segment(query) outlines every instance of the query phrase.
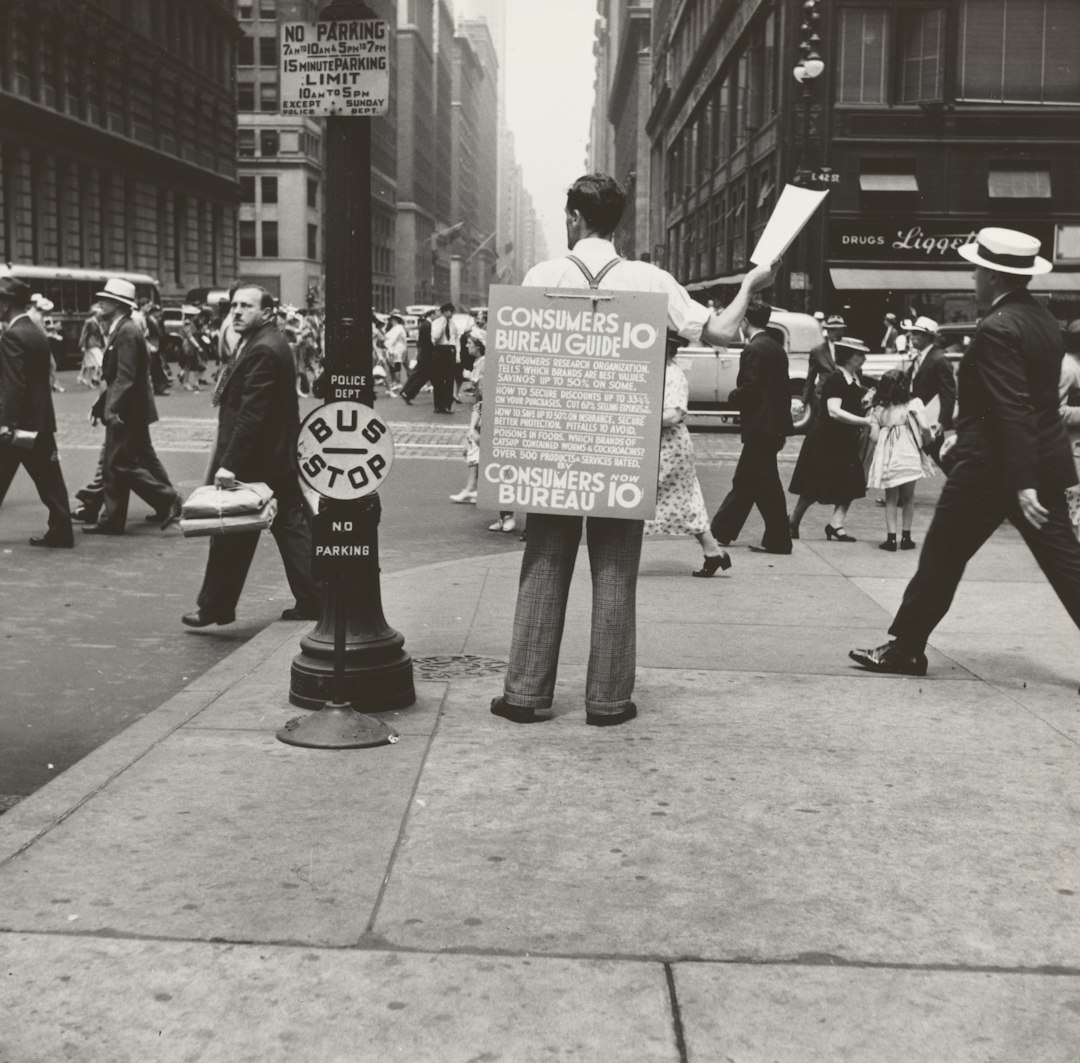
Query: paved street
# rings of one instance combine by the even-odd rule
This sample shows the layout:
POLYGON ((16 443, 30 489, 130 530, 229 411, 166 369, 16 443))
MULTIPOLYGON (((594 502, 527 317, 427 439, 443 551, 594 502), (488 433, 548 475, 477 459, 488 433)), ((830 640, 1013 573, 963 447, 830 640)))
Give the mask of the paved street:
MULTIPOLYGON (((689 578, 697 546, 677 541, 646 542, 639 584, 638 718, 614 730, 585 727, 582 696, 588 647, 589 581, 584 550, 574 579, 552 721, 524 728, 493 717, 486 706, 503 678, 518 565, 512 552, 399 569, 383 576, 383 599, 413 658, 417 704, 384 716, 402 738, 379 748, 334 752, 282 745, 274 733, 301 711, 286 705, 286 676, 303 624, 276 622, 0 819, 0 1060, 25 1063, 198 1060, 202 1063, 496 1063, 1006 1063, 1075 1063, 1080 1036, 1080 870, 1076 858, 1080 740, 1076 631, 1015 533, 999 532, 972 563, 955 607, 932 639, 926 679, 872 676, 851 666, 846 649, 880 639, 918 558, 878 551, 880 512, 859 505, 855 544, 826 543, 815 511, 790 557, 764 557, 734 545, 732 571, 710 581, 689 578)), ((918 508, 916 539, 930 515, 918 508)))

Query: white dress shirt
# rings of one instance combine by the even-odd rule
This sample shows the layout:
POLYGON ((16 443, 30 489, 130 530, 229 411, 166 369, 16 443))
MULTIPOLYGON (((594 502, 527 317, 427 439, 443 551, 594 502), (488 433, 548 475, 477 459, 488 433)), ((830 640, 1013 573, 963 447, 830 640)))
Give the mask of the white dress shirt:
MULTIPOLYGON (((630 291, 659 292, 668 296, 668 325, 691 343, 700 344, 703 328, 712 313, 707 307, 695 301, 689 294, 669 273, 650 263, 624 260, 610 270, 600 282, 600 289, 630 291)), ((530 269, 522 282, 523 286, 588 289, 588 282, 579 268, 565 256, 539 263, 530 269)), ((617 255, 614 245, 608 240, 595 237, 579 239, 571 253, 595 275, 617 255)))

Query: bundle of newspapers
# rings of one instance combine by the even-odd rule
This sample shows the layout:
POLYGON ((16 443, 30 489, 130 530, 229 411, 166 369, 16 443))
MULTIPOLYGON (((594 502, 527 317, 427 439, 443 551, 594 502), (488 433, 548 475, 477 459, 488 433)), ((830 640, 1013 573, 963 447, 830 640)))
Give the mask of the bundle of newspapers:
POLYGON ((239 483, 227 488, 210 485, 197 487, 183 504, 180 528, 185 537, 220 535, 255 532, 270 527, 277 512, 277 501, 266 483, 239 483))

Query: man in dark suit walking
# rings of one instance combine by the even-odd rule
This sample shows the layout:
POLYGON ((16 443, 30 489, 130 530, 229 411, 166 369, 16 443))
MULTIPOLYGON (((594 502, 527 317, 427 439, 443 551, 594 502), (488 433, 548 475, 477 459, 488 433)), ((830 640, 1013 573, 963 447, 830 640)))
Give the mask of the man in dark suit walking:
POLYGON ((777 456, 792 428, 787 353, 765 330, 771 316, 771 306, 756 299, 747 308, 743 327, 748 340, 741 355, 736 387, 730 397, 739 409, 743 448, 734 475, 732 488, 712 519, 711 530, 718 541, 725 545, 737 538, 752 508, 755 504, 766 523, 761 547, 750 546, 753 551, 790 555, 792 546, 784 493, 777 466, 777 456))
POLYGON ((954 437, 953 418, 956 399, 956 381, 951 362, 936 345, 938 326, 936 321, 921 315, 913 322, 903 322, 908 339, 908 353, 911 360, 905 368, 912 398, 919 398, 926 406, 936 397, 939 401, 938 430, 928 452, 936 459, 943 441, 954 437))
POLYGON ((30 546, 68 548, 73 546, 72 526, 67 495, 55 442, 56 423, 50 381, 50 349, 46 335, 27 313, 31 293, 28 286, 14 277, 0 277, 0 317, 7 325, 0 340, 0 504, 4 498, 18 467, 22 465, 33 480, 39 495, 49 512, 47 533, 29 538, 30 546), (24 433, 36 433, 35 439, 24 433))
POLYGON ((96 297, 100 302, 106 341, 103 363, 103 377, 107 386, 92 410, 94 424, 99 417, 106 425, 106 435, 102 458, 103 508, 96 523, 83 526, 84 534, 124 535, 131 491, 153 507, 150 519, 166 528, 180 518, 180 500, 153 447, 148 426, 158 420, 150 376, 150 357, 142 330, 130 317, 137 305, 134 284, 119 278, 110 278, 96 297))
POLYGON ((927 665, 925 650, 928 637, 949 609, 967 563, 1005 518, 1018 529, 1073 621, 1080 627, 1080 548, 1069 521, 1064 489, 1078 482, 1070 445, 1059 415, 1058 388, 1064 349, 1059 323, 1026 290, 1031 276, 1050 271, 1051 263, 1038 256, 1040 241, 1015 230, 992 227, 981 230, 975 243, 960 247, 959 253, 974 264, 976 298, 984 316, 959 367, 956 441, 949 453, 954 465, 942 492, 921 553, 919 566, 889 631, 894 640, 874 649, 853 649, 849 657, 871 671, 925 676, 927 665))
POLYGON ((409 406, 424 385, 431 382, 433 366, 433 347, 431 338, 432 324, 436 312, 432 310, 421 316, 418 324, 417 341, 417 356, 415 364, 405 384, 398 394, 409 406))
MULTIPOLYGON (((238 286, 233 295, 231 323, 241 338, 237 353, 218 378, 212 400, 219 409, 218 432, 210 473, 213 484, 228 488, 239 482, 265 482, 274 492, 279 509, 271 527, 296 604, 281 613, 284 620, 318 620, 323 593, 311 574, 311 533, 298 480, 295 449, 299 430, 299 413, 295 385, 295 364, 289 344, 276 325, 273 295, 259 286, 238 286)), ((260 537, 258 531, 211 537, 203 584, 197 599, 197 611, 182 616, 184 625, 198 628, 231 623, 260 537)))

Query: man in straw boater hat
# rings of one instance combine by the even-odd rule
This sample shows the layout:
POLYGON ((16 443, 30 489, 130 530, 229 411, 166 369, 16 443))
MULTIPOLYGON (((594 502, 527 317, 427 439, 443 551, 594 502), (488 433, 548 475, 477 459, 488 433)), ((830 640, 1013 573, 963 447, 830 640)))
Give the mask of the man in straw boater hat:
POLYGON ((28 314, 31 292, 25 283, 12 276, 2 276, 0 280, 0 317, 7 325, 0 340, 0 504, 20 464, 27 470, 49 512, 47 533, 29 539, 30 546, 68 548, 73 546, 72 526, 67 495, 55 442, 56 423, 50 385, 50 350, 45 334, 28 314))
POLYGON ((1027 292, 1030 277, 1051 271, 1052 265, 1039 255, 1040 241, 1019 231, 993 227, 980 230, 976 242, 957 249, 974 266, 976 299, 984 316, 958 369, 959 410, 955 421, 956 439, 949 451, 952 469, 941 494, 921 552, 920 561, 889 631, 894 640, 876 648, 851 650, 849 657, 871 671, 922 676, 927 671, 926 642, 948 611, 967 563, 1006 518, 1017 528, 1074 622, 1080 627, 1080 548, 1069 522, 1065 490, 1078 482, 1068 438, 1059 416, 1058 387, 1064 348, 1059 322, 1027 292))

